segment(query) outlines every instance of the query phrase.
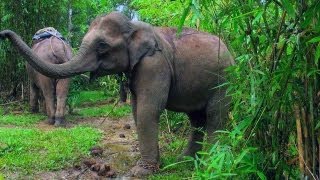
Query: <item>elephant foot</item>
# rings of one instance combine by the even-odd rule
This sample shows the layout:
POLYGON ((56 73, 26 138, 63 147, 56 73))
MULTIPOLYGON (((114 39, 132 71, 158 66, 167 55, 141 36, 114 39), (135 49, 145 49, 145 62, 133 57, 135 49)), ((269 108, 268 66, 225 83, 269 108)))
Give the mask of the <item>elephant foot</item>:
POLYGON ((66 125, 65 119, 63 118, 56 118, 55 121, 54 126, 59 127, 65 127, 66 125))
POLYGON ((30 109, 31 113, 36 114, 34 113, 39 113, 39 109, 35 107, 33 107, 30 109))
POLYGON ((48 117, 47 122, 49 125, 54 125, 55 123, 55 122, 54 118, 49 118, 48 117))
POLYGON ((159 164, 157 163, 151 163, 146 161, 140 160, 137 163, 137 165, 133 167, 130 171, 130 175, 134 177, 142 177, 150 175, 158 171, 159 171, 159 164))

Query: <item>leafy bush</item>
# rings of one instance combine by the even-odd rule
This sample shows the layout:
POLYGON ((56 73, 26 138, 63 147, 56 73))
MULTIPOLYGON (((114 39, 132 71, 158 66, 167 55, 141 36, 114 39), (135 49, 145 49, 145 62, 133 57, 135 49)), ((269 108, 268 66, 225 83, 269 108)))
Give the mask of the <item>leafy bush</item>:
POLYGON ((185 127, 188 122, 188 118, 186 114, 184 113, 179 113, 171 111, 166 110, 161 114, 160 118, 160 122, 162 129, 167 131, 168 132, 175 132, 182 127, 185 127))
POLYGON ((118 77, 115 76, 117 75, 108 75, 110 76, 101 77, 99 80, 99 84, 103 90, 106 96, 113 97, 118 97, 119 95, 119 82, 118 77))
POLYGON ((221 178, 221 175, 226 177, 235 174, 240 178, 257 177, 263 178, 278 179, 284 176, 288 178, 298 176, 294 169, 299 169, 302 175, 316 178, 318 174, 317 169, 319 165, 317 159, 319 140, 319 117, 317 95, 319 91, 319 74, 320 40, 319 36, 320 28, 320 3, 310 0, 301 2, 289 0, 271 1, 244 1, 238 0, 234 1, 224 0, 213 1, 209 0, 167 1, 162 2, 145 0, 135 0, 132 5, 139 11, 142 19, 157 25, 185 25, 216 34, 224 40, 236 58, 236 65, 228 69, 228 93, 232 99, 232 106, 227 136, 218 136, 217 142, 197 159, 196 164, 195 176, 201 178, 221 178), (299 153, 299 167, 293 163, 288 163, 293 157, 289 153, 293 148, 299 153), (293 145, 290 139, 293 135, 298 145, 293 145))

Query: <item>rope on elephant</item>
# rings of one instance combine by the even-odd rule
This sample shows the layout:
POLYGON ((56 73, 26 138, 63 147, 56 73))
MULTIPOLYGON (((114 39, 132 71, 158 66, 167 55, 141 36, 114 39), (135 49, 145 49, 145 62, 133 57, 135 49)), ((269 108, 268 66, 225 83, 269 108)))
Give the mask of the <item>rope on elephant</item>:
POLYGON ((48 27, 41 29, 36 32, 32 39, 34 41, 38 41, 44 39, 49 38, 50 42, 50 44, 51 50, 54 56, 58 57, 55 52, 52 46, 52 38, 55 37, 61 41, 63 43, 64 47, 64 56, 65 60, 71 60, 67 57, 66 52, 66 42, 65 38, 61 35, 62 34, 55 29, 56 28, 51 27, 48 27))

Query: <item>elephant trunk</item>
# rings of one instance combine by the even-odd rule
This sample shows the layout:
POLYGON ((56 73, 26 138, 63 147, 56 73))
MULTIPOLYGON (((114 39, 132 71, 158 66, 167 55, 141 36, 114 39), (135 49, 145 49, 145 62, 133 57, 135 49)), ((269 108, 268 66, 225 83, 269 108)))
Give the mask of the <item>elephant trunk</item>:
POLYGON ((98 63, 94 63, 89 61, 89 59, 84 58, 88 51, 90 46, 88 43, 83 42, 77 54, 69 61, 65 63, 61 64, 52 64, 42 60, 21 38, 21 37, 14 32, 10 30, 5 30, 0 33, 11 40, 14 45, 20 52, 30 65, 38 71, 43 74, 49 77, 62 79, 86 72, 93 71, 98 68, 98 63))

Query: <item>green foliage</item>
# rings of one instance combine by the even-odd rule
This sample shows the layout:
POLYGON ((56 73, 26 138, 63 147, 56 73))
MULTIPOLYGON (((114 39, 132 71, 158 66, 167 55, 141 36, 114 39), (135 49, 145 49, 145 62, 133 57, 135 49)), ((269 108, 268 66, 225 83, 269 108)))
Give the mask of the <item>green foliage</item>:
POLYGON ((85 117, 103 117, 120 118, 126 116, 131 112, 131 107, 128 105, 119 106, 119 107, 112 105, 102 105, 104 106, 94 107, 89 107, 81 109, 82 110, 78 113, 82 116, 85 117))
POLYGON ((178 130, 179 128, 184 127, 185 127, 188 122, 188 118, 186 114, 184 113, 179 113, 171 111, 166 110, 161 114, 160 119, 160 124, 162 128, 163 129, 167 129, 168 132, 174 132, 178 130))
POLYGON ((159 0, 134 0, 131 2, 131 6, 137 10, 142 21, 145 21, 153 25, 160 26, 176 26, 179 24, 183 9, 186 4, 181 1, 159 0))
POLYGON ((35 114, 23 114, 19 115, 9 114, 7 115, 2 115, 0 118, 0 126, 3 125, 7 125, 24 126, 29 126, 41 121, 45 119, 46 117, 45 115, 35 114))
POLYGON ((72 24, 72 31, 69 32, 69 36, 72 43, 72 47, 79 47, 81 42, 82 38, 87 31, 90 24, 93 19, 97 16, 101 14, 109 12, 112 8, 113 3, 112 5, 110 1, 104 0, 74 0, 76 1, 72 1, 71 6, 73 11, 72 24))
POLYGON ((239 145, 243 140, 241 136, 235 136, 234 132, 230 132, 226 131, 222 135, 217 136, 217 142, 213 144, 206 144, 204 145, 210 148, 206 151, 199 152, 195 160, 195 171, 193 175, 195 179, 231 179, 241 177, 247 179, 255 179, 258 177, 261 179, 266 179, 266 177, 262 171, 263 154, 257 150, 257 148, 250 147, 243 145, 239 145), (240 150, 239 147, 243 147, 240 150))
MULTIPOLYGON (((92 20, 98 15, 107 13, 114 9, 117 4, 122 4, 125 0, 113 0, 109 1, 103 0, 81 0, 83 1, 75 0, 76 1, 66 0, 42 1, 38 0, 30 2, 22 1, 17 1, 14 3, 8 0, 0 1, 0 31, 6 29, 10 29, 18 33, 27 44, 31 45, 31 39, 35 32, 40 29, 49 26, 54 27, 63 34, 75 49, 80 46, 82 38, 87 31, 92 20)), ((0 90, 4 93, 0 93, 0 101, 4 100, 6 101, 19 97, 20 93, 24 95, 24 97, 28 97, 28 81, 25 69, 25 62, 21 56, 17 56, 18 52, 12 48, 11 44, 5 41, 0 43, 0 65, 4 70, 0 75, 0 90)), ((83 79, 77 77, 71 84, 70 97, 76 96, 80 89, 82 90, 88 88, 88 83, 85 83, 83 79)), ((73 104, 72 99, 69 104, 73 104)))
MULTIPOLYGON (((188 130, 186 127, 188 126, 182 126, 182 128, 176 129, 174 133, 169 131, 166 126, 161 126, 160 129, 161 132, 160 137, 160 143, 159 141, 161 154, 160 161, 161 163, 160 172, 159 172, 148 178, 153 180, 168 179, 181 179, 191 177, 194 169, 193 162, 190 158, 185 160, 179 161, 178 158, 181 154, 187 143, 188 130)), ((178 114, 177 118, 178 117, 182 117, 178 113, 174 114, 169 112, 173 118, 178 114)))
POLYGON ((85 104, 95 103, 101 101, 106 100, 111 97, 107 96, 106 95, 103 91, 81 91, 76 95, 75 95, 70 98, 74 98, 73 101, 75 107, 78 107, 85 104))
POLYGON ((316 138, 319 134, 319 118, 318 105, 315 100, 319 91, 319 59, 320 53, 319 40, 320 24, 319 20, 320 16, 320 3, 311 0, 300 2, 288 0, 274 1, 235 1, 225 0, 213 1, 209 0, 165 1, 134 0, 132 4, 138 11, 142 19, 155 25, 167 25, 172 26, 183 25, 193 27, 216 34, 226 42, 235 57, 236 65, 227 69, 228 75, 228 93, 232 99, 232 106, 227 136, 218 136, 218 143, 213 145, 206 153, 195 161, 197 165, 195 173, 196 177, 212 177, 221 178, 221 175, 230 175, 237 174, 237 178, 258 177, 263 179, 267 174, 269 179, 280 178, 284 174, 288 177, 296 177, 297 166, 287 163, 293 157, 295 147, 290 140, 290 136, 296 137, 296 131, 297 127, 295 123, 300 114, 303 128, 302 132, 305 137, 303 149, 310 149, 302 155, 308 159, 313 175, 315 175, 317 165, 316 160, 318 152, 316 148, 319 144, 316 138), (257 155, 252 157, 251 153, 257 155), (294 116, 295 111, 298 116, 294 116), (294 109, 295 104, 298 108, 294 109))
MULTIPOLYGON (((13 3, 9 0, 4 0, 0 2, 0 30, 11 29, 18 33, 27 44, 30 44, 33 34, 38 30, 44 27, 52 26, 62 32, 66 32, 67 28, 67 18, 67 6, 62 6, 58 8, 54 7, 55 4, 66 4, 66 0, 41 1, 37 0, 31 2, 21 1, 16 1, 13 3)), ((17 56, 18 52, 12 48, 10 43, 6 42, 0 44, 0 65, 3 69, 2 73, 0 73, 0 91, 9 93, 9 97, 2 97, 5 99, 9 99, 16 98, 21 89, 28 87, 28 81, 25 69, 25 62, 23 61, 21 56, 17 56)))
MULTIPOLYGON (((202 1, 199 9, 191 8, 192 13, 201 13, 200 19, 214 18, 210 21, 202 21, 204 30, 208 28, 223 38, 229 40, 231 49, 235 52, 237 65, 228 69, 229 75, 229 86, 228 91, 232 99, 233 106, 230 125, 231 133, 237 134, 243 138, 233 140, 239 143, 235 146, 231 146, 232 140, 221 145, 215 143, 211 150, 215 152, 203 157, 197 162, 212 162, 207 167, 208 173, 211 167, 216 166, 215 161, 223 164, 219 167, 224 167, 222 173, 231 173, 246 177, 251 174, 263 178, 263 174, 268 174, 268 178, 279 178, 284 173, 290 176, 297 176, 291 169, 296 168, 286 162, 292 157, 288 156, 289 135, 296 131, 295 122, 297 118, 294 114, 294 104, 299 106, 298 110, 307 114, 304 118, 303 126, 308 127, 303 133, 308 136, 305 147, 307 150, 317 145, 315 127, 315 118, 320 115, 315 111, 317 105, 312 102, 318 91, 318 59, 308 52, 316 52, 316 46, 308 44, 308 41, 314 42, 320 30, 319 25, 320 11, 315 11, 320 5, 312 1, 305 1, 301 3, 285 0, 277 3, 273 1, 249 1, 245 3, 241 1, 202 1), (262 152, 265 156, 242 158, 239 162, 235 160, 253 150, 249 147, 258 147, 257 152, 262 152), (252 159, 263 157, 259 162, 263 164, 252 163, 247 166, 251 170, 237 169, 232 169, 241 166, 247 167, 241 163, 253 162, 252 159), (226 158, 228 154, 232 155, 231 161, 231 169, 226 160, 220 161, 219 158, 226 158), (219 148, 225 149, 220 152, 219 148), (241 148, 241 151, 235 150, 241 148)), ((309 160, 314 158, 317 150, 313 149, 302 156, 307 157, 309 152, 315 153, 309 160)), ((313 163, 313 175, 317 164, 313 163)))
POLYGON ((3 171, 17 171, 17 170, 28 173, 32 173, 43 170, 58 170, 79 160, 79 158, 87 155, 90 148, 98 142, 101 136, 101 132, 94 128, 82 126, 78 126, 70 129, 58 129, 51 131, 40 131, 36 129, 14 128, 0 128, 0 151, 0 168, 3 171))
MULTIPOLYGON (((311 0, 301 1, 286 0, 270 1, 191 0, 181 1, 159 0, 127 0, 76 1, 58 0, 48 2, 39 0, 32 2, 18 1, 12 4, 10 0, 2 0, 0 4, 0 29, 10 28, 18 32, 28 43, 35 31, 45 26, 54 26, 68 37, 74 47, 78 47, 84 34, 87 30, 90 22, 96 15, 109 12, 120 4, 129 4, 138 11, 141 20, 160 26, 187 26, 216 34, 224 40, 234 55, 236 61, 236 65, 227 69, 228 75, 228 93, 232 99, 232 108, 230 114, 230 120, 226 131, 218 136, 215 144, 205 144, 207 151, 201 152, 201 156, 195 160, 194 178, 235 178, 260 178, 278 179, 283 176, 297 178, 297 165, 288 163, 297 156, 298 152, 296 142, 297 136, 296 129, 302 129, 305 159, 313 175, 317 175, 316 155, 319 154, 319 138, 319 130, 320 124, 318 95, 319 91, 320 25, 320 2, 311 0), (67 29, 68 20, 67 13, 69 9, 73 9, 72 28, 67 29), (296 125, 300 120, 302 128, 296 125), (60 8, 52 8, 53 4, 60 8)), ((0 102, 17 95, 22 87, 27 87, 24 64, 6 42, 0 44, 0 59, 0 65, 4 70, 0 75, 0 102)), ((80 90, 87 89, 87 84, 80 80, 73 84, 71 90, 71 105, 76 106, 83 105, 83 101, 99 101, 105 98, 117 96, 118 85, 114 77, 101 78, 94 86, 105 89, 104 95, 98 94, 81 94, 80 90)), ((114 106, 103 106, 99 108, 88 107, 82 111, 84 117, 105 116, 109 114, 115 117, 119 117, 131 112, 127 106, 112 110, 114 106)), ((170 134, 184 126, 186 117, 169 112, 162 115, 161 128, 170 134)), ((175 163, 173 156, 185 141, 171 138, 168 146, 163 161, 166 166, 175 163)), ((172 166, 172 174, 164 177, 173 178, 185 177, 186 173, 181 169, 173 170, 179 166, 172 166)), ((27 117, 21 117, 20 125, 24 126, 36 122, 36 117, 27 117)), ((0 122, 17 125, 7 114, 0 122)), ((27 129, 25 133, 44 133, 27 129)), ((29 159, 23 158, 22 163, 29 159)), ((42 146, 38 143, 35 147, 42 146)))
POLYGON ((111 97, 115 97, 119 95, 119 82, 116 76, 117 75, 110 75, 108 76, 102 77, 99 79, 99 83, 100 87, 104 90, 105 95, 111 97))

